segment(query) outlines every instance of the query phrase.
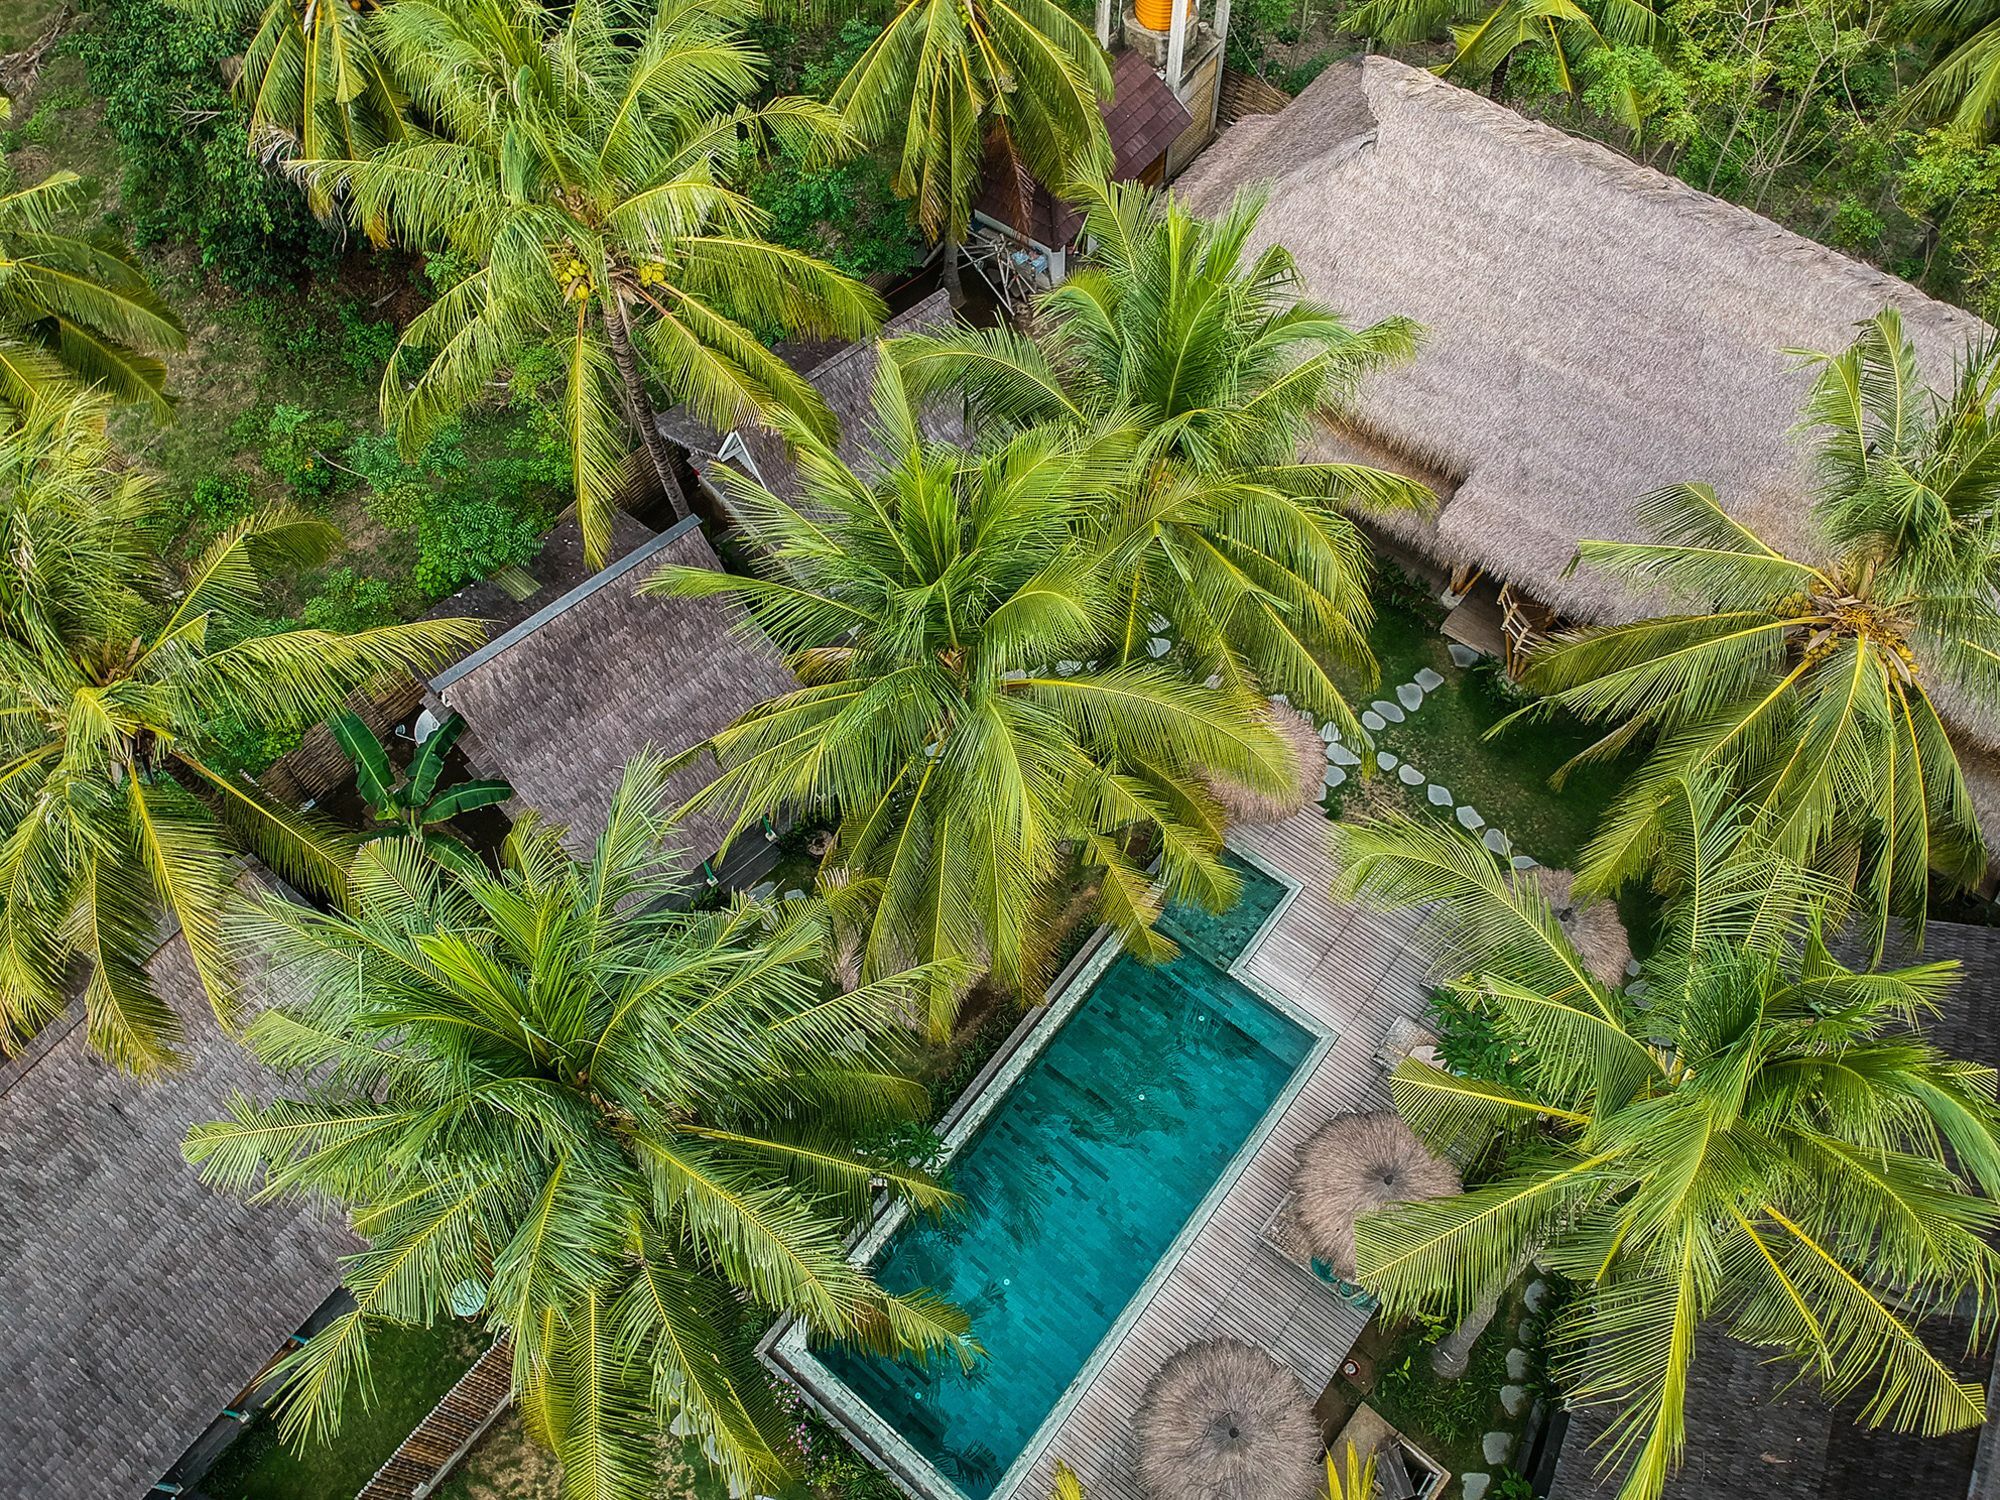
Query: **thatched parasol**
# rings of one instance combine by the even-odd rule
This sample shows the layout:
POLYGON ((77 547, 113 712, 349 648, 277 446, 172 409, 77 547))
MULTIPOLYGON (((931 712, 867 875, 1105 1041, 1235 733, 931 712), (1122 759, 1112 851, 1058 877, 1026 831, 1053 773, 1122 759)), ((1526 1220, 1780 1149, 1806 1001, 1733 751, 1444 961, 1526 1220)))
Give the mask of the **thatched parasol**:
POLYGON ((1434 1155, 1395 1112, 1384 1112, 1339 1115, 1311 1136, 1301 1150, 1295 1185, 1299 1214, 1314 1251, 1342 1278, 1355 1275, 1355 1224, 1361 1216, 1392 1204, 1453 1196, 1461 1190, 1458 1174, 1449 1163, 1434 1155))
POLYGON ((1221 1338, 1186 1348, 1168 1360, 1151 1381, 1134 1422, 1140 1483, 1152 1500, 1305 1500, 1319 1493, 1321 1441, 1310 1395, 1296 1376, 1265 1353, 1235 1339, 1221 1338))
POLYGON ((1327 763, 1326 745, 1310 720, 1295 710, 1273 704, 1270 723, 1286 743, 1295 764, 1295 783, 1282 798, 1250 790, 1218 775, 1204 778, 1231 825, 1269 825, 1296 814, 1318 798, 1324 784, 1327 763))
POLYGON ((1629 939, 1614 903, 1601 898, 1575 901, 1573 897, 1574 875, 1568 871, 1543 868, 1534 872, 1537 885, 1593 978, 1613 989, 1623 984, 1632 954, 1629 939))

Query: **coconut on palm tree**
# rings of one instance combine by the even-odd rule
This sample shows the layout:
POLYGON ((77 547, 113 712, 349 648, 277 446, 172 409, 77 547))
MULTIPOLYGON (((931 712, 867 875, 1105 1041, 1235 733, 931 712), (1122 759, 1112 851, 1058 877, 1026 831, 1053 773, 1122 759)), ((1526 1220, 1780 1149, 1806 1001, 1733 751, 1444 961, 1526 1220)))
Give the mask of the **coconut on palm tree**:
POLYGON ((764 60, 740 35, 750 0, 698 0, 639 13, 611 1, 464 7, 432 0, 399 0, 374 18, 377 45, 438 133, 390 142, 362 161, 306 160, 298 168, 309 183, 338 193, 355 218, 410 246, 450 246, 479 266, 406 327, 381 383, 382 415, 413 453, 447 420, 490 396, 511 362, 535 348, 553 348, 562 370, 558 400, 588 557, 604 560, 625 455, 635 432, 661 489, 684 502, 671 455, 654 427, 651 385, 723 430, 750 415, 781 408, 823 431, 832 421, 816 391, 759 337, 770 328, 854 339, 879 322, 880 299, 820 260, 760 238, 765 216, 733 185, 761 139, 776 133, 803 151, 835 138, 839 123, 826 106, 792 98, 750 109, 764 60))
POLYGON ((1128 663, 1155 651, 1161 619, 1198 674, 1285 695, 1358 745, 1367 738, 1331 673, 1336 665, 1371 675, 1368 543, 1343 508, 1415 507, 1433 498, 1417 480, 1361 464, 1301 460, 1324 419, 1344 409, 1367 372, 1414 352, 1418 329, 1399 317, 1358 329, 1307 297, 1291 254, 1281 244, 1247 256, 1262 204, 1243 195, 1212 223, 1152 189, 1095 181, 1068 190, 1086 209, 1086 232, 1094 246, 1088 265, 1036 303, 1031 334, 966 328, 898 339, 889 346, 913 391, 928 397, 962 393, 981 418, 1011 426, 1128 427, 1142 434, 1129 477, 1082 516, 1118 588, 1109 657, 1128 663))
MULTIPOLYGON (((1097 562, 1075 537, 1079 514, 1124 478, 1131 435, 1040 427, 1001 436, 975 451, 926 440, 892 359, 879 369, 870 475, 857 474, 822 437, 791 423, 804 493, 795 505, 732 473, 723 484, 774 563, 768 579, 668 567, 644 585, 651 591, 737 597, 788 657, 806 685, 754 708, 707 744, 721 772, 689 805, 724 810, 739 834, 765 817, 800 811, 836 825, 827 868, 846 871, 875 901, 862 972, 878 976, 932 958, 964 958, 1031 996, 1045 978, 1048 906, 1076 880, 1095 881, 1099 913, 1143 953, 1173 951, 1151 928, 1164 892, 1218 906, 1236 889, 1220 855, 1224 820, 1210 777, 1279 796, 1296 775, 1296 761, 1262 697, 1190 678, 1180 664, 1090 660, 1111 633, 1112 600, 1097 562)), ((932 1024, 948 1026, 958 995, 941 987, 932 994, 932 1024)))
POLYGON ((157 354, 184 347, 184 329, 124 252, 59 232, 57 225, 63 212, 75 203, 80 179, 71 171, 56 171, 32 186, 0 193, 0 414, 16 419, 33 402, 46 397, 61 401, 80 389, 97 389, 111 400, 145 406, 162 418, 172 409, 163 391, 166 371, 157 354))
MULTIPOLYGON (((235 91, 249 109, 249 135, 252 152, 268 151, 276 141, 286 155, 317 159, 364 157, 386 142, 403 138, 408 132, 404 111, 407 101, 378 48, 373 18, 388 0, 176 0, 182 7, 239 31, 251 29, 235 91)), ((314 210, 324 214, 331 206, 316 192, 314 210)))
POLYGON ((1942 1056, 1915 1027, 1954 983, 1954 963, 1863 974, 1832 958, 1818 935, 1837 918, 1840 892, 1769 852, 1715 785, 1682 793, 1661 865, 1670 918, 1662 945, 1645 965, 1643 1002, 1595 979, 1532 880, 1453 827, 1399 819, 1340 832, 1344 891, 1386 907, 1423 909, 1448 987, 1486 1014, 1524 1071, 1518 1087, 1406 1060, 1389 1081, 1397 1110, 1434 1148, 1472 1152, 1511 1137, 1495 1176, 1458 1197, 1392 1207, 1357 1225, 1358 1277, 1394 1316, 1422 1308, 1461 1318, 1532 1256, 1578 1283, 1579 1297, 1551 1335, 1570 1402, 1613 1409, 1604 1462, 1625 1472, 1621 1500, 1654 1500, 1683 1457, 1685 1396, 1708 1341, 1727 1333, 1802 1371, 1829 1402, 1864 1397, 1868 1422, 1931 1435, 1978 1426, 1984 1418, 1984 1385, 1961 1381, 1925 1342, 1925 1324, 1971 1296, 1984 1305, 2000 1267, 1989 1237, 2000 1224, 2000 1124, 1991 1069, 1942 1056))
POLYGON ((1054 0, 905 0, 840 84, 832 98, 858 140, 896 151, 895 190, 913 201, 919 226, 944 249, 943 276, 954 305, 962 301, 958 263, 987 156, 1021 164, 1041 182, 1053 185, 1109 170, 1113 158, 1100 107, 1113 93, 1109 61, 1091 31, 1054 0))
POLYGON ((1974 350, 1948 394, 1930 396, 1895 311, 1884 310, 1846 351, 1824 357, 1805 412, 1821 430, 1820 485, 1799 546, 1788 550, 1731 515, 1709 486, 1676 484, 1641 501, 1636 519, 1655 539, 1647 543, 1582 542, 1579 559, 1643 590, 1663 589, 1684 611, 1560 636, 1532 657, 1525 681, 1583 720, 1616 726, 1586 757, 1648 743, 1651 752, 1584 857, 1583 875, 1606 887, 1636 872, 1662 793, 1680 778, 1722 773, 1750 798, 1761 826, 1790 857, 1823 865, 1866 894, 1876 910, 1878 944, 1892 913, 1920 929, 1932 873, 1962 887, 1985 870, 1983 842, 1943 715, 1958 711, 1990 726, 2000 714, 2000 614, 1994 602, 2000 430, 1989 410, 2000 350, 1974 350))
POLYGON ((262 617, 264 569, 323 560, 336 537, 324 523, 274 511, 224 530, 180 577, 162 563, 150 542, 163 531, 160 502, 148 478, 111 465, 99 407, 80 401, 36 408, 25 426, 0 438, 0 908, 0 1029, 12 1040, 31 1035, 70 1003, 73 972, 81 965, 90 1044, 113 1063, 137 1072, 168 1065, 179 1026, 145 974, 162 911, 178 925, 201 981, 221 1014, 231 1010, 232 966, 219 926, 232 894, 237 848, 250 847, 290 880, 335 893, 342 888, 349 845, 318 822, 273 802, 228 767, 226 736, 312 724, 336 709, 351 692, 404 672, 421 672, 479 638, 471 621, 424 622, 351 633, 271 628, 262 617))
POLYGON ((211 1183, 264 1195, 325 1197, 343 1203, 371 1249, 349 1261, 345 1283, 356 1301, 283 1365, 284 1434, 327 1437, 366 1388, 371 1333, 385 1323, 430 1323, 479 1298, 489 1327, 512 1337, 515 1391, 531 1428, 560 1458, 565 1500, 619 1500, 650 1493, 668 1433, 697 1437, 739 1493, 780 1475, 793 1448, 745 1336, 752 1319, 790 1313, 818 1335, 921 1356, 970 1357, 963 1316, 926 1296, 890 1297, 848 1258, 842 1231, 883 1191, 928 1211, 949 1198, 926 1174, 852 1144, 924 1109, 925 1090, 900 1070, 904 1007, 930 976, 904 972, 844 993, 827 981, 832 931, 823 905, 803 900, 690 914, 673 906, 682 876, 668 837, 663 763, 644 756, 627 770, 591 859, 574 862, 555 828, 525 823, 508 839, 499 873, 473 863, 438 865, 412 840, 377 841, 356 857, 349 911, 324 914, 275 897, 241 920, 236 935, 307 977, 296 1005, 260 1015, 247 1039, 261 1060, 299 1084, 290 1098, 233 1101, 228 1119, 192 1130, 186 1149, 211 1183))

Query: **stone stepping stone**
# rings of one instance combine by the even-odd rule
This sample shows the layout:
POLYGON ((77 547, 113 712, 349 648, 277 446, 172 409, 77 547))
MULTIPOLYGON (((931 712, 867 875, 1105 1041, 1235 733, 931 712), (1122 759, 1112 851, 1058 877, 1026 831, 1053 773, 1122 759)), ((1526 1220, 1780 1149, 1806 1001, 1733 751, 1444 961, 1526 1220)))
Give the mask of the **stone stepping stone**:
POLYGON ((1348 778, 1348 772, 1339 765, 1328 765, 1324 777, 1325 784, 1328 789, 1337 788, 1344 784, 1348 778))
POLYGON ((1469 668, 1481 659, 1481 654, 1470 647, 1458 642, 1453 642, 1448 645, 1449 655, 1455 664, 1461 668, 1469 668))
POLYGON ((1424 700, 1424 690, 1413 683, 1403 683, 1396 688, 1396 696, 1399 703, 1406 711, 1413 712, 1418 711, 1424 700))
POLYGON ((1483 1472, 1469 1472, 1462 1475, 1460 1479, 1463 1500, 1484 1500, 1491 1486, 1491 1476, 1483 1472))
POLYGON ((1342 737, 1338 727, 1331 721, 1320 726, 1320 737, 1329 744, 1339 742, 1342 737))
POLYGON ((1378 699, 1371 702, 1370 707, 1375 713, 1388 722, 1401 723, 1406 718, 1402 707, 1385 699, 1378 699))
POLYGON ((753 901, 761 901, 769 898, 776 893, 776 882, 771 880, 765 880, 755 885, 749 890, 748 895, 753 901))
POLYGON ((1222 680, 1220 674, 1212 674, 1205 682, 1206 688, 1213 690, 1220 687, 1222 680))
POLYGON ((1287 695, 1283 693, 1272 694, 1269 700, 1271 704, 1281 707, 1290 707, 1290 701, 1287 695))
POLYGON ((1433 668, 1426 666, 1418 670, 1414 678, 1415 685, 1426 693, 1434 691, 1444 685, 1445 678, 1433 668))
POLYGON ((1163 637, 1155 636, 1149 639, 1147 646, 1148 652, 1151 657, 1156 659, 1165 655, 1171 647, 1171 642, 1163 637))
POLYGON ((1511 846, 1504 832, 1496 827, 1487 827, 1482 837, 1482 842, 1489 851, 1497 855, 1504 856, 1509 854, 1511 846))
POLYGON ((1641 972, 1641 966, 1635 958, 1627 961, 1624 973, 1628 979, 1637 978, 1641 972))
POLYGON ((1442 807, 1452 806, 1454 799, 1452 794, 1446 787, 1433 783, 1427 789, 1427 796, 1429 801, 1433 806, 1442 807))
POLYGON ((1529 1402, 1528 1391, 1521 1384, 1507 1383, 1500 1386, 1499 1399, 1503 1412, 1510 1417, 1520 1417, 1525 1411, 1529 1402))
POLYGON ((1156 633, 1161 633, 1168 630, 1170 622, 1164 615, 1154 614, 1149 619, 1148 626, 1149 630, 1156 633))
POLYGON ((1530 1356, 1527 1350, 1519 1347, 1514 1347, 1509 1350, 1506 1356, 1506 1369, 1509 1379, 1516 1382, 1524 1380, 1530 1367, 1530 1356))
POLYGON ((1386 727, 1384 719, 1371 709, 1363 712, 1360 716, 1360 721, 1363 727, 1371 733, 1379 733, 1386 727))
POLYGON ((1527 871, 1538 867, 1538 863, 1532 856, 1517 853, 1512 858, 1511 863, 1513 868, 1518 871, 1527 871))
POLYGON ((1538 1278, 1530 1283, 1523 1291, 1523 1303, 1530 1312, 1539 1312, 1545 1303, 1549 1290, 1548 1282, 1538 1278))
POLYGON ((1422 773, 1409 763, 1405 763, 1397 769, 1398 778, 1406 785, 1415 786, 1423 783, 1425 779, 1422 773))
POLYGON ((1515 1441, 1514 1433, 1496 1430, 1485 1433, 1482 1439, 1481 1448, 1482 1453, 1488 1463, 1498 1465, 1506 1462, 1511 1455, 1515 1441))
POLYGON ((1075 661, 1058 661, 1055 667, 1056 675, 1063 677, 1069 677, 1074 675, 1082 669, 1082 663, 1075 661))
POLYGON ((1388 771, 1395 769, 1399 762, 1398 757, 1387 751, 1378 751, 1376 755, 1376 763, 1381 770, 1388 771))
POLYGON ((1460 825, 1469 832, 1478 832, 1486 825, 1483 816, 1471 805, 1461 805, 1456 808, 1454 816, 1460 825))
POLYGON ((788 901, 803 900, 806 894, 803 889, 794 888, 785 892, 784 899, 788 901))
POLYGON ((1327 757, 1330 762, 1343 766, 1356 766, 1361 764, 1361 757, 1343 744, 1335 743, 1327 747, 1327 757))

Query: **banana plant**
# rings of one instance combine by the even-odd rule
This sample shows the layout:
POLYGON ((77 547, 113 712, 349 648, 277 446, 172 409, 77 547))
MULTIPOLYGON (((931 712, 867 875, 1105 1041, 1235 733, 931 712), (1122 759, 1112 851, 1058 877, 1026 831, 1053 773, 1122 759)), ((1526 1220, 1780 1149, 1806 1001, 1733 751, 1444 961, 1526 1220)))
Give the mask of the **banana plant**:
POLYGON ((453 817, 502 802, 512 795, 512 786, 502 779, 469 780, 439 791, 448 752, 466 727, 461 716, 453 712, 420 744, 405 774, 398 778, 384 744, 362 719, 350 711, 339 714, 329 726, 340 748, 357 770, 357 789, 378 824, 385 825, 365 835, 366 840, 403 836, 414 838, 445 863, 461 865, 474 856, 463 840, 443 827, 453 817))

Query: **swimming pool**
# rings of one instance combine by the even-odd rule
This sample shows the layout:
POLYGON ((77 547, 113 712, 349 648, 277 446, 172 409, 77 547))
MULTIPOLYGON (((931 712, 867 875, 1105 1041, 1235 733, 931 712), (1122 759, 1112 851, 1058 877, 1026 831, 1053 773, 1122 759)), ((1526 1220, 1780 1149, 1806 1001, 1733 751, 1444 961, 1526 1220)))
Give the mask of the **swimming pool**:
POLYGON ((1152 968, 1119 954, 1054 1025, 1053 1033, 955 1148, 950 1172, 965 1209, 948 1219, 904 1222, 872 1259, 881 1284, 898 1293, 927 1287, 967 1310, 987 1356, 969 1375, 950 1362, 925 1369, 840 1348, 820 1351, 817 1362, 836 1384, 817 1395, 852 1427, 886 1428, 966 1500, 990 1496, 1311 1054, 1319 1038, 1229 975, 1227 967, 1281 904, 1287 888, 1260 870, 1239 862, 1246 889, 1229 914, 1177 910, 1162 921, 1184 950, 1171 964, 1152 968), (855 1403, 876 1420, 856 1423, 855 1403))

